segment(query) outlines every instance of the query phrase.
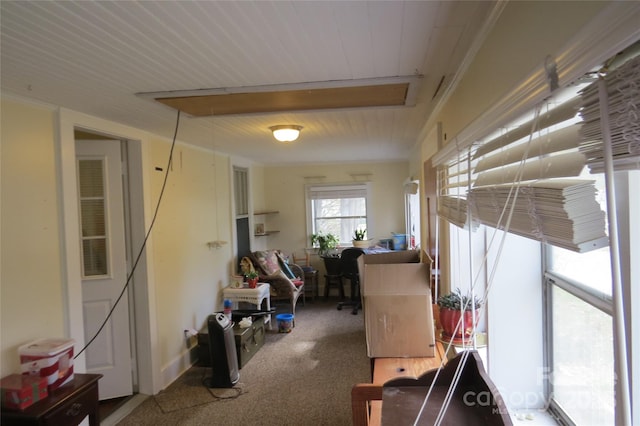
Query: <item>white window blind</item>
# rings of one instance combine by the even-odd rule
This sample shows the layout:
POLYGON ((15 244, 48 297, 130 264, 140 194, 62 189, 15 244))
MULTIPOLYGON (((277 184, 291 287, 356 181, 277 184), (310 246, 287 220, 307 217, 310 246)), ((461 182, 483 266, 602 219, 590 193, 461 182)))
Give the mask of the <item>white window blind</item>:
POLYGON ((569 43, 554 57, 558 60, 556 78, 570 83, 548 95, 548 87, 544 87, 553 76, 546 75, 547 67, 541 67, 499 102, 466 128, 434 156, 432 162, 439 167, 438 211, 440 216, 459 226, 468 226, 478 222, 502 229, 579 252, 595 249, 607 245, 605 216, 595 200, 596 192, 593 182, 574 181, 588 165, 592 173, 603 171, 603 147, 606 142, 612 146, 615 169, 640 168, 640 70, 638 28, 630 17, 635 13, 612 7, 620 20, 620 25, 612 25, 608 16, 606 27, 596 20, 593 25, 601 30, 596 38, 592 38, 593 31, 586 28, 575 43, 569 43), (596 85, 585 81, 585 77, 593 76, 595 69, 606 71, 606 88, 604 96, 596 85), (536 106, 541 113, 525 118, 517 117, 526 113, 525 105, 536 106), (604 33, 610 38, 610 43, 600 43, 604 33), (606 122, 600 123, 601 115, 607 116, 606 122))
POLYGON ((509 130, 471 145, 466 154, 460 154, 457 160, 448 164, 442 169, 439 214, 458 226, 475 226, 479 223, 579 252, 591 250, 607 245, 605 215, 596 200, 597 193, 593 181, 575 178, 585 169, 586 157, 578 149, 580 139, 577 112, 580 102, 573 88, 569 99, 565 100, 566 93, 559 94, 539 108, 545 113, 536 113, 530 118, 517 120, 517 124, 507 126, 509 130))
MULTIPOLYGON (((640 56, 626 61, 623 65, 606 74, 604 79, 606 84, 608 97, 605 101, 608 105, 613 161, 615 170, 630 169, 640 169, 640 56)), ((581 92, 581 101, 583 105, 581 112, 584 122, 580 130, 581 137, 580 150, 586 157, 591 172, 603 172, 603 141, 600 116, 600 98, 598 94, 598 86, 597 82, 590 85, 581 92)))
POLYGON ((467 190, 470 185, 469 178, 469 158, 468 149, 465 152, 460 154, 456 160, 442 167, 438 167, 438 187, 437 208, 438 215, 453 224, 461 228, 468 229, 476 229, 479 225, 468 213, 467 190))
POLYGON ((310 199, 315 200, 323 199, 350 198, 365 198, 367 195, 367 190, 366 185, 349 185, 339 186, 310 186, 308 189, 308 195, 310 199))

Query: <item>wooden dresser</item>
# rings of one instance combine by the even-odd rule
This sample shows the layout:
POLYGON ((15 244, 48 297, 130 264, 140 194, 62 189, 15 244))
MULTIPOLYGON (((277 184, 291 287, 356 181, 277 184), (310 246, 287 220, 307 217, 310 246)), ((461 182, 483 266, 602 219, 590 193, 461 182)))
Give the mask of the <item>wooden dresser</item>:
POLYGON ((98 410, 99 403, 98 380, 103 376, 99 374, 80 374, 76 373, 73 380, 50 393, 46 398, 33 404, 22 411, 15 411, 3 410, 1 416, 1 426, 22 425, 38 425, 73 426, 78 425, 87 415, 90 426, 98 426, 100 422, 98 410))

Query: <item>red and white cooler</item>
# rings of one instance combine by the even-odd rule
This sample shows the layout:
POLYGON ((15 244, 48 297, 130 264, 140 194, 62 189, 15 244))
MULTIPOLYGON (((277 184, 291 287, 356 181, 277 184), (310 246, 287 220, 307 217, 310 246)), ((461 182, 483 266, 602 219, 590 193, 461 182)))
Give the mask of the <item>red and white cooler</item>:
POLYGON ((73 379, 73 355, 74 339, 40 339, 19 347, 18 351, 20 356, 21 368, 22 374, 36 375, 47 379, 49 393, 54 390, 73 379))

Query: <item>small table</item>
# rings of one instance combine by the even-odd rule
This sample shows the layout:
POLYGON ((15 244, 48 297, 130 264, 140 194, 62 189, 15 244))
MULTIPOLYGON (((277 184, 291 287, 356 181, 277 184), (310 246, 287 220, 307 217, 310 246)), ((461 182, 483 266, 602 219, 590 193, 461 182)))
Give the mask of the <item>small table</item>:
POLYGON ((304 270, 305 294, 309 292, 313 300, 315 300, 315 296, 318 296, 318 271, 314 269, 312 270, 304 270))
POLYGON ((45 398, 28 407, 23 411, 11 411, 2 409, 1 420, 2 426, 18 425, 44 425, 67 426, 78 425, 87 415, 90 426, 98 426, 100 422, 98 410, 99 405, 98 380, 103 376, 99 374, 80 374, 76 373, 70 382, 53 391, 45 398))
MULTIPOLYGON (((234 309, 238 309, 238 302, 245 302, 253 304, 257 306, 257 309, 261 309, 262 304, 266 299, 266 306, 267 310, 271 310, 270 297, 270 285, 267 283, 258 283, 256 288, 251 288, 245 287, 237 288, 227 287, 223 289, 223 295, 224 299, 228 299, 234 302, 234 309)), ((269 327, 271 330, 271 314, 265 316, 265 324, 269 323, 269 327)))

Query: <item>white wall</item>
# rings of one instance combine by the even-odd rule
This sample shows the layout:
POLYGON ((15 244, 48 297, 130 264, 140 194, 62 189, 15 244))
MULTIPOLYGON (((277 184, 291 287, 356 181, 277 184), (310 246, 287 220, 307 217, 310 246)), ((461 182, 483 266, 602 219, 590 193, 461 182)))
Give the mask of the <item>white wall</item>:
MULTIPOLYGON (((1 319, 1 377, 19 371, 18 346, 40 337, 69 337, 67 283, 64 277, 65 257, 63 250, 64 231, 61 210, 60 173, 56 151, 58 111, 56 107, 43 107, 25 100, 2 97, 2 188, 1 319)), ((210 313, 221 307, 220 289, 227 284, 231 269, 232 243, 217 249, 210 249, 205 243, 216 240, 231 241, 229 157, 178 143, 175 150, 174 164, 152 236, 146 249, 153 251, 148 295, 152 295, 156 311, 151 323, 157 325, 157 330, 153 330, 153 356, 159 358, 156 374, 161 377, 159 386, 163 387, 175 379, 191 360, 182 331, 186 328, 200 328, 210 313)), ((171 141, 151 135, 145 141, 142 176, 149 182, 148 209, 155 208, 164 174, 155 170, 155 166, 166 168, 171 141)), ((66 116, 81 117, 78 113, 68 112, 66 116)))
POLYGON ((545 375, 544 368, 542 275, 540 242, 511 234, 507 234, 504 244, 499 254, 501 240, 504 232, 487 228, 487 242, 491 239, 495 232, 496 238, 492 246, 488 248, 487 277, 490 288, 486 311, 488 327, 487 369, 510 409, 544 408, 546 401, 543 388, 545 375), (494 276, 493 281, 489 282, 492 273, 494 276))
POLYGON ((608 2, 586 1, 517 1, 508 3, 494 28, 490 33, 454 92, 440 113, 437 121, 441 121, 446 135, 445 144, 450 141, 462 130, 492 105, 497 102, 510 90, 537 67, 542 67, 547 56, 554 53, 570 39, 576 32, 599 12, 608 2))
POLYGON ((265 167, 264 176, 264 185, 265 209, 270 210, 278 210, 279 214, 270 219, 274 228, 281 232, 269 237, 269 248, 279 248, 287 252, 298 251, 311 246, 310 234, 307 230, 305 203, 305 184, 320 183, 345 183, 354 182, 353 173, 370 173, 371 191, 371 204, 368 213, 368 239, 391 238, 391 232, 405 232, 403 183, 409 175, 408 162, 390 162, 385 163, 311 164, 296 166, 265 167), (324 178, 310 178, 324 175, 324 178))
MULTIPOLYGON (((229 198, 228 159, 211 152, 181 144, 175 147, 173 168, 169 178, 153 233, 153 247, 158 318, 159 348, 165 381, 169 381, 190 365, 183 331, 190 328, 199 329, 204 326, 208 315, 221 308, 221 289, 227 285, 230 273, 231 245, 227 244, 219 248, 210 248, 206 243, 219 240, 231 241, 229 198)), ((165 141, 154 141, 151 150, 151 166, 165 167, 171 145, 165 141)), ((152 176, 152 200, 157 201, 164 176, 163 172, 155 172, 152 176)))
POLYGON ((19 371, 18 347, 34 339, 42 337, 64 337, 64 289, 61 273, 61 255, 57 177, 54 150, 54 128, 55 112, 50 108, 3 99, 1 106, 1 233, 0 298, 2 331, 0 335, 1 376, 19 371))

